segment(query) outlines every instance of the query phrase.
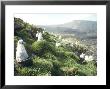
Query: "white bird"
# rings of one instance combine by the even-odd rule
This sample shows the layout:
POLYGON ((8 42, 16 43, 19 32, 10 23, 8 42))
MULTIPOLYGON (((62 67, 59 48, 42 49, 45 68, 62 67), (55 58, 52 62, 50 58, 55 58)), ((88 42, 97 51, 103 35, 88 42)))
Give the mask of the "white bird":
POLYGON ((93 57, 94 56, 87 56, 86 54, 85 59, 85 61, 90 61, 94 60, 93 57))
POLYGON ((45 32, 46 31, 43 31, 43 35, 45 32))
POLYGON ((61 34, 59 37, 59 41, 61 38, 61 34))
POLYGON ((78 45, 80 43, 77 41, 76 40, 75 45, 78 45))
POLYGON ((56 43, 56 47, 60 46, 62 44, 60 43, 56 43))
POLYGON ((74 44, 72 43, 70 45, 72 48, 74 44))
POLYGON ((19 40, 17 44, 16 55, 16 60, 17 62, 21 62, 26 61, 29 56, 28 55, 25 49, 23 40, 21 40, 23 39, 19 40))
POLYGON ((38 37, 38 33, 36 33, 36 37, 38 37))
POLYGON ((38 35, 38 41, 41 41, 43 39, 41 31, 38 35))
POLYGON ((43 39, 42 34, 41 32, 37 32, 36 35, 37 38, 38 36, 38 41, 41 41, 43 39))
POLYGON ((85 54, 82 53, 80 56, 80 58, 84 58, 83 59, 85 58, 85 54))

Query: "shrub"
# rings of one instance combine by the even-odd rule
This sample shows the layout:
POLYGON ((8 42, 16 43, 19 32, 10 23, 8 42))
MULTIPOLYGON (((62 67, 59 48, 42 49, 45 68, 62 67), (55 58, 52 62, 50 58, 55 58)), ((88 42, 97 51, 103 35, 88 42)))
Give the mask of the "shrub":
POLYGON ((53 60, 57 60, 57 57, 52 54, 53 53, 47 52, 49 53, 45 53, 43 56, 44 58, 53 60))
POLYGON ((66 67, 62 67, 61 69, 63 72, 65 76, 73 76, 77 74, 78 70, 78 68, 73 68, 75 67, 70 68, 66 67))
POLYGON ((65 52, 65 55, 70 59, 72 59, 76 61, 76 62, 79 61, 79 57, 77 56, 72 52, 65 52))
POLYGON ((58 51, 56 54, 56 55, 58 58, 58 60, 62 61, 66 59, 67 59, 67 54, 66 56, 64 51, 58 51))
MULTIPOLYGON (((38 76, 39 74, 39 69, 38 68, 28 67, 18 67, 17 70, 18 74, 17 72, 17 76, 38 76)), ((40 74, 41 74, 41 73, 40 72, 40 74)))
POLYGON ((27 38, 24 40, 26 43, 27 44, 33 45, 31 44, 34 42, 36 41, 30 38, 27 38))
POLYGON ((86 63, 88 64, 80 65, 76 66, 79 68, 78 73, 77 75, 80 76, 96 76, 97 74, 97 70, 96 66, 95 66, 93 61, 90 62, 86 63))
POLYGON ((43 72, 44 70, 44 72, 48 72, 51 71, 52 67, 53 67, 52 62, 48 61, 49 60, 38 58, 40 57, 36 57, 32 59, 33 63, 33 65, 37 68, 41 68, 39 69, 43 72))
POLYGON ((14 18, 14 27, 15 29, 13 30, 18 31, 16 30, 20 29, 24 28, 24 23, 22 19, 18 18, 14 18))
POLYGON ((46 72, 41 70, 40 68, 37 68, 33 66, 31 67, 16 67, 14 70, 14 75, 17 76, 50 76, 51 74, 51 72, 49 71, 46 72))
POLYGON ((72 49, 74 50, 72 51, 77 51, 79 53, 84 53, 89 50, 87 48, 86 46, 78 45, 74 45, 72 49))
POLYGON ((49 61, 45 59, 41 59, 41 58, 35 56, 32 60, 32 65, 30 66, 25 66, 21 65, 19 66, 15 66, 15 75, 26 76, 38 76, 47 75, 45 76, 49 75, 50 77, 51 73, 51 70, 53 66, 52 62, 49 61))
POLYGON ((46 53, 49 52, 54 53, 55 51, 55 47, 50 43, 44 40, 45 41, 36 41, 32 44, 32 48, 33 52, 39 54, 37 55, 41 56, 46 53))
POLYGON ((64 75, 60 68, 62 65, 62 63, 57 60, 53 60, 52 62, 53 64, 53 68, 51 70, 51 75, 54 76, 60 76, 64 75))
POLYGON ((64 46, 60 46, 56 49, 59 51, 68 51, 67 48, 63 47, 64 46))
POLYGON ((18 32, 18 36, 22 38, 23 39, 31 38, 31 37, 28 32, 28 31, 24 29, 18 32))
POLYGON ((73 59, 77 61, 78 60, 80 59, 75 55, 74 54, 73 52, 62 51, 58 51, 56 54, 56 55, 59 59, 60 60, 62 61, 65 60, 73 59))
POLYGON ((51 35, 47 32, 46 31, 43 35, 43 37, 46 41, 51 42, 55 42, 53 43, 57 42, 55 40, 55 36, 53 35, 51 35))
POLYGON ((48 44, 47 45, 45 41, 36 41, 32 44, 32 48, 33 52, 34 52, 40 55, 44 54, 44 48, 45 46, 45 49, 48 44))

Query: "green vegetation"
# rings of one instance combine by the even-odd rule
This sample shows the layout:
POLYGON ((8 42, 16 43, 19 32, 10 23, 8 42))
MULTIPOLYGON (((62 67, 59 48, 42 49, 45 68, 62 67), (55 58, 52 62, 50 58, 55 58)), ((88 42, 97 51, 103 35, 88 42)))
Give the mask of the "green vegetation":
POLYGON ((86 62, 81 64, 78 56, 74 54, 74 51, 83 52, 84 52, 87 50, 82 47, 77 46, 73 47, 68 46, 64 44, 62 44, 58 47, 55 46, 56 42, 60 41, 58 39, 58 38, 53 35, 48 33, 49 32, 44 32, 43 35, 43 40, 41 41, 37 41, 37 39, 35 36, 37 32, 38 31, 43 32, 44 29, 42 28, 38 28, 37 26, 31 25, 28 23, 26 23, 22 20, 18 18, 14 18, 14 22, 15 24, 14 28, 15 32, 14 39, 14 49, 15 59, 16 57, 16 51, 17 41, 21 38, 23 39, 26 44, 24 45, 30 58, 29 60, 19 64, 15 62, 14 71, 14 75, 17 76, 96 76, 97 74, 97 67, 95 62, 93 61, 86 63, 86 62))

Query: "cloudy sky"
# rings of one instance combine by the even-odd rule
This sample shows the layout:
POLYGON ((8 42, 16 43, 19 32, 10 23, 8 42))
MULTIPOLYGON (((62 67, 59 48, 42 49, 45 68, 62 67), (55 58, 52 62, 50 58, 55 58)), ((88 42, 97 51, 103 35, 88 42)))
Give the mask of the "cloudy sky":
POLYGON ((45 14, 47 13, 43 14, 39 14, 33 13, 34 14, 30 13, 32 14, 28 13, 29 14, 24 13, 26 14, 14 14, 14 17, 20 18, 24 20, 26 22, 31 23, 29 24, 40 25, 54 25, 61 24, 73 21, 74 20, 83 20, 96 21, 97 19, 97 15, 95 14, 79 14, 81 13, 75 14, 71 14, 73 13, 69 14, 65 13, 59 14, 55 13, 57 14, 50 14, 52 13, 48 14, 49 13, 45 14))

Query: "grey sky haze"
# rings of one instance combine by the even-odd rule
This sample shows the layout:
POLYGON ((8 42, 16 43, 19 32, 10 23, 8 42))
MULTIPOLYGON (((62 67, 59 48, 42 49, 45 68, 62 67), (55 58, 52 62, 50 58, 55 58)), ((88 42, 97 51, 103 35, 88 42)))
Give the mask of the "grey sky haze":
POLYGON ((29 24, 40 25, 54 25, 61 24, 73 21, 74 20, 83 20, 96 21, 97 19, 97 15, 94 13, 87 14, 79 13, 77 14, 75 13, 76 14, 72 13, 68 14, 70 13, 58 13, 54 14, 50 13, 43 13, 39 14, 35 13, 29 13, 31 14, 27 13, 29 14, 24 13, 26 14, 14 14, 14 17, 20 18, 24 20, 26 22, 31 23, 29 24))

